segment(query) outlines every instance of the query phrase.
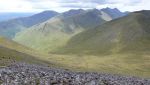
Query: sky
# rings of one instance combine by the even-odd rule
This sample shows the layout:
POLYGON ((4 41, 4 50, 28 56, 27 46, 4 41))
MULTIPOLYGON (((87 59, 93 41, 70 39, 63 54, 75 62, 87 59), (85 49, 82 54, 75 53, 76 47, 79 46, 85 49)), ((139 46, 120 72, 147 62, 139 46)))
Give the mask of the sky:
POLYGON ((0 0, 0 12, 38 12, 46 10, 53 10, 58 12, 62 12, 72 9, 88 9, 95 8, 99 9, 108 7, 113 8, 117 8, 122 11, 131 11, 146 10, 150 10, 150 0, 0 0))

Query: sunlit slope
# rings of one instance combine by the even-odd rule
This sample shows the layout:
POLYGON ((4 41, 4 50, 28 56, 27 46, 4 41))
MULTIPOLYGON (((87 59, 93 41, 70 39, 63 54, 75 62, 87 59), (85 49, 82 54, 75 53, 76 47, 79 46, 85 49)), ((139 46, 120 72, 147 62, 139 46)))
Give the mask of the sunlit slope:
POLYGON ((29 63, 42 64, 47 64, 49 63, 45 61, 40 59, 36 56, 35 57, 36 53, 35 51, 31 49, 18 44, 17 43, 10 40, 6 39, 2 37, 0 37, 0 66, 3 66, 8 65, 12 63, 23 62, 29 63))
MULTIPOLYGON (((113 19, 114 18, 110 17, 111 16, 103 11, 95 9, 89 10, 85 10, 87 11, 81 9, 77 10, 71 10, 61 14, 45 22, 38 25, 32 27, 26 30, 19 33, 15 36, 14 40, 22 44, 32 48, 35 49, 45 52, 53 52, 66 44, 67 41, 74 35, 86 29, 90 29, 94 28, 99 25, 104 23, 113 19)), ((113 10, 112 8, 111 10, 113 10)))
POLYGON ((131 52, 150 52, 150 15, 150 11, 142 11, 138 12, 132 13, 127 16, 114 20, 111 21, 95 28, 96 29, 90 29, 80 33, 74 36, 66 45, 62 50, 63 51, 69 53, 80 53, 99 54, 106 54, 117 53, 124 52, 122 53, 131 52))
POLYGON ((150 54, 146 53, 148 54, 135 53, 137 54, 131 53, 124 53, 126 54, 121 54, 103 55, 84 55, 80 54, 76 55, 61 55, 55 54, 57 55, 52 55, 49 57, 42 57, 46 60, 52 61, 56 63, 58 64, 56 65, 60 65, 64 68, 74 70, 87 72, 88 71, 94 72, 93 71, 97 72, 101 72, 113 74, 117 74, 128 75, 144 77, 150 77, 150 54))

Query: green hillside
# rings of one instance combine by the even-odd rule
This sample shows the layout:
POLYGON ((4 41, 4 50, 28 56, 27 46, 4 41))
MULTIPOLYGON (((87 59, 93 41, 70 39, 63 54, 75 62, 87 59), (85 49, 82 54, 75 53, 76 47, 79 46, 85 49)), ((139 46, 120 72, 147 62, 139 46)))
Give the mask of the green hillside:
POLYGON ((150 19, 150 12, 148 11, 140 11, 142 12, 137 12, 129 14, 129 15, 122 18, 116 19, 97 27, 94 29, 90 29, 80 33, 76 35, 67 43, 66 47, 64 47, 63 51, 65 50, 66 52, 73 53, 79 53, 97 54, 102 54, 121 53, 129 53, 138 52, 149 52, 150 50, 150 23, 149 25, 150 19))
POLYGON ((82 71, 89 71, 104 72, 121 74, 126 75, 130 75, 148 77, 150 76, 150 67, 149 69, 150 63, 150 28, 149 30, 150 23, 149 25, 150 19, 150 12, 148 11, 141 11, 133 13, 132 13, 127 16, 114 20, 111 21, 95 28, 96 29, 89 29, 76 35, 72 37, 66 45, 65 47, 55 53, 59 53, 61 54, 51 55, 54 57, 43 57, 47 60, 51 60, 56 61, 60 64, 65 66, 65 68, 82 71))
POLYGON ((49 62, 46 61, 41 59, 37 56, 36 57, 37 53, 33 50, 24 46, 20 45, 13 41, 6 39, 2 37, 0 37, 0 67, 3 66, 5 66, 13 63, 22 62, 30 63, 39 64, 47 64, 48 66, 49 62))
MULTIPOLYGON (((67 41, 74 35, 86 29, 90 29, 94 28, 99 25, 104 23, 113 19, 113 18, 109 16, 110 15, 100 10, 95 9, 89 10, 84 10, 78 9, 80 10, 71 10, 61 14, 45 22, 38 25, 32 27, 28 29, 17 34, 14 39, 15 41, 19 42, 19 43, 32 48, 38 50, 48 53, 53 52, 66 44, 67 41)), ((112 10, 113 12, 113 9, 112 10)))

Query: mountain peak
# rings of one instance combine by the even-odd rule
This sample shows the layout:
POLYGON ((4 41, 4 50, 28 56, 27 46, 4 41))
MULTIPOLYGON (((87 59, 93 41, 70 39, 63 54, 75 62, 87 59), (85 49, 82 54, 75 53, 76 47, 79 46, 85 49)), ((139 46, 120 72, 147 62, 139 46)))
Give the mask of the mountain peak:
POLYGON ((115 8, 111 8, 107 7, 107 8, 100 9, 102 10, 113 11, 111 10, 115 11, 113 10, 117 11, 121 11, 119 9, 115 8))
POLYGON ((95 8, 93 9, 88 10, 88 12, 100 12, 100 10, 95 8))
POLYGON ((71 10, 70 10, 61 14, 60 16, 67 17, 68 17, 72 16, 77 15, 84 12, 84 10, 82 9, 76 9, 78 10, 73 9, 71 10))
MULTIPOLYGON (((99 10, 95 8, 93 9, 88 10, 87 9, 86 14, 92 14, 92 16, 94 14, 96 16, 100 14, 101 14, 100 10, 99 10)), ((93 16, 93 17, 94 17, 95 16, 93 16)))
POLYGON ((72 9, 66 12, 74 12, 81 11, 85 11, 82 9, 72 9))
POLYGON ((106 13, 111 14, 109 15, 115 19, 118 18, 119 15, 121 17, 126 15, 128 13, 124 13, 119 10, 120 9, 114 8, 110 8, 106 7, 108 8, 104 8, 100 10, 103 11, 106 13))
POLYGON ((32 16, 29 17, 39 17, 46 16, 50 16, 50 17, 58 14, 59 13, 54 11, 48 10, 41 12, 32 16))
POLYGON ((58 14, 58 12, 50 10, 47 10, 40 13, 54 13, 58 14))

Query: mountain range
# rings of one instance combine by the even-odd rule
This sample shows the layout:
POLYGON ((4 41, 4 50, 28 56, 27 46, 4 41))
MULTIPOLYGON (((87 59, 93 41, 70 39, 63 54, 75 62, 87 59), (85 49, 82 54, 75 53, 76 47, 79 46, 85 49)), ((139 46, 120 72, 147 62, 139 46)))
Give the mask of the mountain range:
POLYGON ((74 36, 70 39, 66 45, 63 50, 67 50, 68 53, 74 52, 77 53, 87 53, 94 54, 96 53, 101 54, 106 53, 110 54, 115 53, 141 53, 139 52, 149 53, 150 49, 150 27, 150 11, 142 10, 144 11, 139 11, 131 13, 127 16, 113 20, 109 22, 99 26, 93 29, 89 29, 78 34, 74 36))
POLYGON ((10 12, 1 12, 0 15, 0 21, 7 21, 8 20, 17 18, 22 17, 26 17, 34 15, 36 13, 24 13, 10 12))
POLYGON ((81 9, 75 10, 71 10, 60 14, 40 24, 32 26, 33 27, 29 28, 28 29, 18 33, 17 34, 14 39, 15 41, 19 42, 19 43, 32 48, 35 49, 45 52, 50 52, 54 51, 58 49, 62 46, 65 45, 68 40, 73 36, 78 33, 88 29, 92 29, 104 23, 112 20, 126 15, 126 13, 123 13, 116 9, 113 9, 107 8, 105 9, 100 10, 96 9, 86 10, 81 9))
POLYGON ((49 66, 59 67, 72 70, 81 71, 88 72, 86 71, 102 72, 116 74, 130 75, 146 77, 150 77, 150 56, 149 58, 150 52, 150 23, 149 25, 150 19, 150 11, 146 10, 133 12, 129 13, 130 12, 121 12, 117 9, 106 8, 101 10, 97 9, 83 10, 84 9, 71 10, 61 13, 50 11, 46 11, 29 17, 13 19, 15 21, 9 22, 12 20, 8 20, 8 22, 5 26, 13 28, 8 32, 7 28, 2 30, 4 31, 0 31, 0 34, 5 32, 4 37, 0 37, 0 66, 5 66, 14 62, 22 62, 38 64, 45 64, 49 66), (22 29, 14 32, 16 26, 22 26, 16 29, 22 29), (11 33, 15 33, 11 37, 5 35, 10 35, 11 33), (10 25, 14 22, 16 25, 10 25), (17 21, 21 19, 21 23, 17 21), (5 39, 9 37, 11 39, 5 39))
POLYGON ((42 12, 38 14, 33 15, 28 17, 24 17, 13 19, 8 20, 4 21, 1 21, 0 24, 0 35, 10 39, 14 37, 16 33, 21 31, 22 30, 23 30, 36 24, 38 24, 45 21, 58 14, 57 12, 51 11, 46 11, 42 12))

